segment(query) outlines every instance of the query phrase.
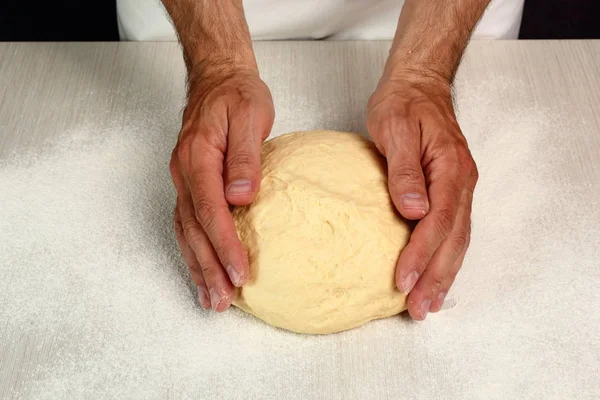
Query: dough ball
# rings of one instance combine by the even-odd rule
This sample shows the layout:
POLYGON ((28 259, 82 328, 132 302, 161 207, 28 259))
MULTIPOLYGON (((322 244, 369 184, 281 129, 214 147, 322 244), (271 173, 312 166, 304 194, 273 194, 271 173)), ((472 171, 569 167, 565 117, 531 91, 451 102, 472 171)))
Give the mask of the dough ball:
POLYGON ((395 267, 400 253, 407 243, 410 233, 409 225, 396 212, 388 192, 385 162, 371 142, 356 134, 327 131, 289 133, 266 142, 262 146, 262 182, 258 196, 252 205, 235 209, 233 214, 239 235, 249 254, 251 278, 236 294, 234 305, 272 325, 300 333, 323 334, 351 329, 372 320, 397 314, 405 309, 405 295, 396 289, 394 281, 395 267))

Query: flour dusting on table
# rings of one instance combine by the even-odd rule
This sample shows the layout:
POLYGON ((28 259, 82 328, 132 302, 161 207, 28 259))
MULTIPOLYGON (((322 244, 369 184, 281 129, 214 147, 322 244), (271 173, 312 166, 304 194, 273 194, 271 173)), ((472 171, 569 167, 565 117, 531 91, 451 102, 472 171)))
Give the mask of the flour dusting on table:
POLYGON ((586 188, 560 180, 560 164, 569 160, 568 148, 561 143, 569 137, 552 111, 533 105, 529 108, 504 107, 494 98, 519 94, 520 83, 499 79, 485 84, 459 87, 459 110, 479 110, 475 113, 458 115, 481 172, 474 208, 473 246, 451 294, 457 305, 418 324, 401 317, 375 322, 356 330, 325 337, 302 336, 274 329, 236 310, 218 315, 199 309, 170 227, 174 196, 168 172, 168 159, 174 139, 161 129, 156 115, 148 116, 145 126, 115 125, 97 133, 84 125, 54 140, 43 153, 16 154, 0 162, 0 344, 9 348, 33 335, 39 339, 29 346, 46 349, 35 369, 15 372, 8 361, 0 369, 0 375, 23 374, 25 383, 11 394, 16 398, 54 399, 59 398, 239 398, 336 398, 351 384, 355 398, 396 398, 400 392, 407 398, 475 398, 502 399, 519 397, 590 398, 599 393, 597 383, 588 379, 598 375, 599 317, 586 311, 600 302, 597 291, 591 292, 590 280, 599 278, 599 251, 581 243, 600 238, 598 200, 593 204, 581 202, 586 188), (482 90, 499 93, 493 96, 479 96, 482 90))

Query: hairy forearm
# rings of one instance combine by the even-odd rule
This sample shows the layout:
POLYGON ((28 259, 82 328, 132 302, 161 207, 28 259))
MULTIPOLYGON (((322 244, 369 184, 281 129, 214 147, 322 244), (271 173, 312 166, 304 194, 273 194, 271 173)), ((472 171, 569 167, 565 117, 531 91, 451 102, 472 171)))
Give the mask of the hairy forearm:
POLYGON ((475 26, 491 0, 406 0, 399 20, 399 24, 385 69, 385 75, 390 76, 407 72, 436 77, 451 84, 464 50, 475 26))
POLYGON ((162 0, 173 22, 183 49, 184 59, 191 78, 229 69, 242 68, 256 68, 256 63, 253 52, 250 36, 243 9, 242 0, 162 0))

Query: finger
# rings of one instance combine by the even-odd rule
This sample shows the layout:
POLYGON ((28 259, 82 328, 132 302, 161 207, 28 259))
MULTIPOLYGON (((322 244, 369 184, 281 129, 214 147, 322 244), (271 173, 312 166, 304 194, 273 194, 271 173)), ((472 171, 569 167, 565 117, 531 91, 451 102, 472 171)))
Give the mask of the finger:
POLYGON ((208 291, 199 262, 198 261, 195 254, 187 242, 184 232, 178 207, 176 205, 174 215, 174 225, 177 241, 187 266, 190 272, 191 278, 196 286, 198 300, 203 308, 207 309, 211 308, 211 305, 208 291))
MULTIPOLYGON (((190 273, 191 278, 196 286, 198 300, 201 306, 206 309, 212 308, 207 287, 203 277, 202 271, 195 254, 189 245, 185 236, 178 205, 175 206, 174 215, 174 227, 178 244, 190 273)), ((177 193, 185 192, 184 183, 180 171, 176 156, 176 148, 172 155, 170 165, 170 170, 177 193)), ((178 196, 176 204, 180 204, 180 199, 178 196)))
MULTIPOLYGON (((429 213, 418 223, 410 238, 409 242, 400 255, 396 272, 396 283, 399 289, 408 295, 427 266, 444 239, 449 235, 453 228, 459 205, 460 197, 464 186, 463 180, 458 173, 449 172, 444 176, 430 183, 429 190, 429 195, 431 206, 429 213)), ((447 168, 443 164, 441 168, 447 168)))
POLYGON ((193 251, 202 271, 203 278, 206 284, 212 308, 216 311, 224 311, 229 307, 233 298, 234 291, 230 281, 217 256, 207 236, 197 221, 194 212, 191 198, 188 193, 187 198, 183 198, 178 207, 180 211, 182 225, 184 234, 188 244, 193 251))
POLYGON ((459 270, 470 240, 470 221, 472 197, 471 191, 466 188, 462 192, 461 199, 454 228, 435 253, 427 267, 410 293, 407 299, 409 313, 415 319, 420 320, 424 319, 434 303, 438 304, 438 297, 441 292, 444 297, 459 270))
POLYGON ((412 129, 419 128, 406 126, 406 128, 396 127, 398 131, 389 136, 386 154, 388 165, 388 181, 389 191, 396 208, 404 218, 411 220, 422 219, 429 210, 429 203, 423 171, 420 158, 421 151, 420 144, 420 134, 414 134, 412 129))
POLYGON ((190 158, 191 164, 189 170, 188 181, 193 202, 195 217, 208 237, 221 263, 225 268, 233 285, 240 287, 248 280, 249 274, 248 262, 246 253, 238 237, 235 225, 223 192, 223 154, 217 149, 205 142, 197 151, 203 156, 190 158))
POLYGON ((461 254, 458 258, 452 265, 450 272, 449 277, 445 279, 440 288, 438 293, 432 301, 430 312, 437 312, 442 308, 447 294, 455 279, 462 265, 471 241, 471 221, 470 216, 472 212, 473 194, 478 178, 478 173, 476 165, 473 163, 469 176, 469 184, 466 190, 466 196, 468 221, 466 222, 468 227, 466 240, 466 244, 461 254))
POLYGON ((447 295, 462 265, 467 252, 468 246, 468 242, 461 256, 456 260, 452 266, 450 275, 442 284, 438 293, 435 297, 435 300, 432 301, 431 306, 429 312, 435 313, 441 310, 447 295))
POLYGON ((255 117, 255 113, 238 111, 242 113, 231 119, 228 140, 228 145, 225 164, 225 186, 226 198, 229 204, 238 206, 250 204, 255 197, 260 185, 260 170, 261 164, 260 153, 262 140, 267 137, 271 129, 271 123, 262 116, 255 117))

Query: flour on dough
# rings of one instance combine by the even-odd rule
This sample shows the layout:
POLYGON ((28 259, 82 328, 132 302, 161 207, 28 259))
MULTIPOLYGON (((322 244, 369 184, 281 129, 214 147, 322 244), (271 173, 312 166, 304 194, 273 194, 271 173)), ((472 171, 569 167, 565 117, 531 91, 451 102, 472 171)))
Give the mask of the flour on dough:
POLYGON ((371 142, 356 134, 327 131, 288 133, 264 143, 262 150, 262 184, 258 195, 252 206, 236 208, 233 214, 239 235, 249 254, 251 278, 237 293, 234 305, 274 326, 301 333, 326 334, 354 328, 371 320, 395 315, 405 309, 405 295, 395 288, 394 271, 400 252, 408 241, 410 229, 395 211, 388 192, 385 162, 371 142))

